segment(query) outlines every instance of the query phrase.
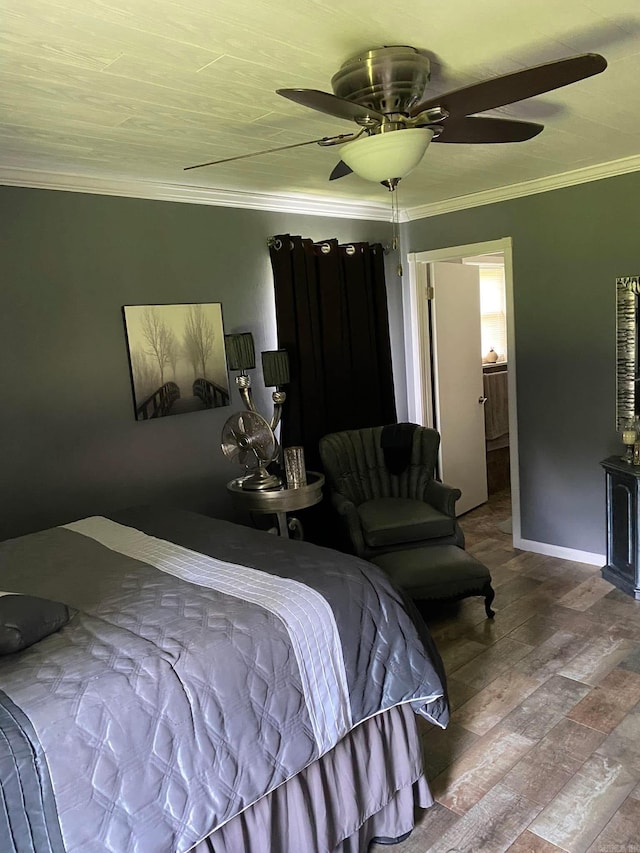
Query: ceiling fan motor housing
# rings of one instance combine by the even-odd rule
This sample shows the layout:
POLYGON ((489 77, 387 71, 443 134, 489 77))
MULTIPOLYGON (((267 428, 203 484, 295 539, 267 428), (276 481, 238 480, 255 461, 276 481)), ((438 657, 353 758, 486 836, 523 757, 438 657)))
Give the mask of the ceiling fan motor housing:
POLYGON ((422 98, 430 78, 430 61, 426 54, 410 46, 384 46, 362 52, 345 61, 339 70, 331 79, 333 91, 336 96, 354 102, 383 114, 406 113, 422 98))

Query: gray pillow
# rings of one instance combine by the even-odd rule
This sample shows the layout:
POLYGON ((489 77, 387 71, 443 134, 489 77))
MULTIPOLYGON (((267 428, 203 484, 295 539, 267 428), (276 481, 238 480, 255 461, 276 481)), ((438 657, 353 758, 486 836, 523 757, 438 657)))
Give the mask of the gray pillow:
POLYGON ((0 592, 0 655, 15 653, 35 643, 64 626, 69 620, 71 614, 66 604, 29 595, 0 592))

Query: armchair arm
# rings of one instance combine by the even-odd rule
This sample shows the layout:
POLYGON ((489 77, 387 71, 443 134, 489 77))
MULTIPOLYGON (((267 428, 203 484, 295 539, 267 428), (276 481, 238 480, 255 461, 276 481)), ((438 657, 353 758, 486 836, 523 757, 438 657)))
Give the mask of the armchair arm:
POLYGON ((353 502, 340 493, 334 492, 331 496, 332 503, 347 528, 348 535, 357 556, 363 556, 365 552, 365 544, 360 521, 356 506, 353 502))
POLYGON ((461 496, 461 491, 442 482, 432 479, 425 488, 424 493, 424 500, 445 514, 453 518, 455 517, 455 503, 461 496))

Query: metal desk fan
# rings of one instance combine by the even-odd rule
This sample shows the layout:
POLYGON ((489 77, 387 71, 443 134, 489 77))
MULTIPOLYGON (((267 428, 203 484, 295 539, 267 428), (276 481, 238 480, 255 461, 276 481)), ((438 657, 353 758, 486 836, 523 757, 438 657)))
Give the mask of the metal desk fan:
POLYGON ((221 446, 223 454, 229 459, 245 467, 247 476, 242 479, 242 488, 249 490, 262 490, 278 488, 283 485, 281 479, 267 471, 267 467, 273 460, 277 451, 277 443, 274 433, 269 424, 259 413, 251 411, 242 411, 231 416, 223 426, 221 446))

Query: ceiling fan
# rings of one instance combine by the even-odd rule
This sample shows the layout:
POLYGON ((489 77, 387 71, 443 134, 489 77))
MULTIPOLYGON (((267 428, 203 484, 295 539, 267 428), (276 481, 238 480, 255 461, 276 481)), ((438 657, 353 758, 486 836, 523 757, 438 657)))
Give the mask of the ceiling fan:
POLYGON ((600 54, 587 53, 514 72, 432 97, 424 97, 430 78, 430 61, 425 52, 409 46, 385 46, 364 51, 348 59, 331 79, 333 94, 315 89, 277 89, 278 94, 301 105, 337 118, 351 120, 358 126, 356 131, 189 166, 185 170, 224 163, 312 144, 323 146, 341 145, 339 161, 330 175, 330 180, 341 178, 353 172, 368 180, 383 182, 390 190, 419 163, 430 143, 503 143, 526 141, 543 131, 543 125, 532 122, 477 115, 477 114, 554 90, 602 72, 608 64, 600 54))

